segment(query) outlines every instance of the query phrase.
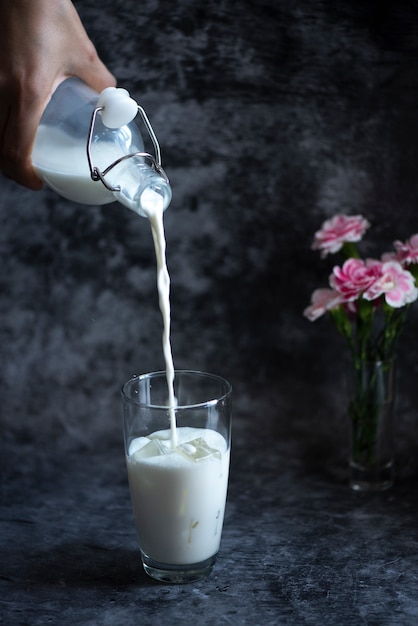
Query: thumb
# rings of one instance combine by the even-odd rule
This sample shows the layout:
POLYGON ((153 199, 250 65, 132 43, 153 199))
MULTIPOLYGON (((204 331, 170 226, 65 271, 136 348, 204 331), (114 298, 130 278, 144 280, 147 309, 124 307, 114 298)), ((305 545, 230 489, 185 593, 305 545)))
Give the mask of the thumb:
POLYGON ((78 77, 95 91, 99 93, 107 87, 116 86, 116 80, 112 73, 107 68, 99 58, 93 66, 89 66, 79 72, 78 77))

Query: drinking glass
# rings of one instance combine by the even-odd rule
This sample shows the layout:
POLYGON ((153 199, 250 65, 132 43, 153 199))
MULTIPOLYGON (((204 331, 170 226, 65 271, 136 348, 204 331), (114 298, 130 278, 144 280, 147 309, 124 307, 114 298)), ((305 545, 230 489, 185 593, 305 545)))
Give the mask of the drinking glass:
POLYGON ((146 573, 156 580, 173 583, 185 583, 195 581, 210 573, 216 560, 221 538, 227 490, 230 454, 232 390, 230 384, 222 377, 203 372, 182 370, 175 372, 174 387, 176 401, 175 406, 168 406, 168 387, 165 372, 155 372, 133 377, 122 386, 123 427, 127 470, 133 511, 143 566, 146 573))

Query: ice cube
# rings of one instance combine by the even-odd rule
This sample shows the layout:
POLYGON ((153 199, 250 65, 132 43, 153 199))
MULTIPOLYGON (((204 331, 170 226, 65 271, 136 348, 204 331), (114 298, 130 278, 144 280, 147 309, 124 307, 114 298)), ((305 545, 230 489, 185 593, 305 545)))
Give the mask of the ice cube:
POLYGON ((221 460, 221 455, 220 451, 210 447, 203 438, 199 437, 191 441, 177 445, 176 451, 188 460, 192 462, 199 462, 207 459, 214 456, 221 460))
POLYGON ((133 458, 136 460, 159 456, 169 454, 170 450, 161 440, 157 439, 150 439, 149 442, 139 449, 134 452, 133 458))
POLYGON ((147 442, 148 444, 149 438, 147 437, 136 437, 130 442, 128 456, 133 456, 135 452, 143 447, 147 442))

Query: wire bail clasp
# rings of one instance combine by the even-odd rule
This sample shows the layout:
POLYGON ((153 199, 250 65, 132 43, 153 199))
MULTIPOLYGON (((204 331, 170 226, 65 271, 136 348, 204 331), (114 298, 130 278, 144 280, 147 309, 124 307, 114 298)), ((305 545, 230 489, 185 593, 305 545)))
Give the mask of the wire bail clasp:
POLYGON ((94 165, 91 152, 91 146, 94 133, 94 129, 98 113, 105 110, 105 106, 96 106, 92 113, 87 140, 87 157, 92 181, 101 181, 104 186, 111 192, 120 192, 121 186, 113 186, 106 181, 106 176, 115 166, 128 159, 134 157, 141 157, 149 160, 154 170, 169 184, 169 180, 162 166, 161 159, 161 152, 159 144, 150 122, 143 108, 137 104, 137 111, 140 115, 146 128, 154 147, 155 156, 147 152, 136 152, 122 156, 117 159, 109 165, 102 171, 98 167, 94 165))

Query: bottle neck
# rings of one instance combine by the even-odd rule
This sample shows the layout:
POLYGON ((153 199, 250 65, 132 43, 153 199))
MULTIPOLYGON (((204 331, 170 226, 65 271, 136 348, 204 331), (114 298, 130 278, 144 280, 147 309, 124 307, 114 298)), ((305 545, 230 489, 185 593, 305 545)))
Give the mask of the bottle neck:
MULTIPOLYGON (((138 162, 138 158, 134 157, 115 167, 112 177, 118 190, 113 192, 115 199, 135 212, 144 217, 148 217, 150 212, 154 211, 155 208, 161 206, 163 212, 169 205, 171 200, 172 194, 171 188, 169 182, 164 178, 154 169, 142 161, 138 162)), ((108 178, 112 172, 109 172, 108 178)))

